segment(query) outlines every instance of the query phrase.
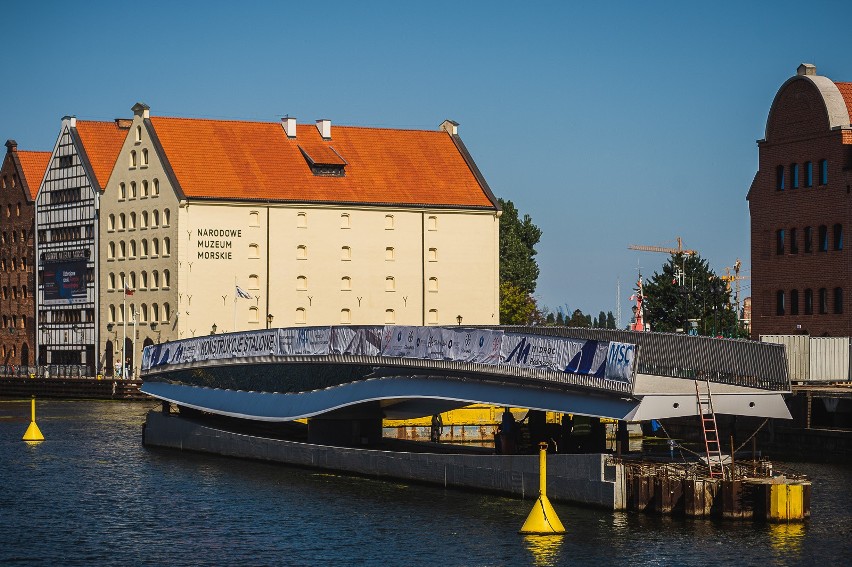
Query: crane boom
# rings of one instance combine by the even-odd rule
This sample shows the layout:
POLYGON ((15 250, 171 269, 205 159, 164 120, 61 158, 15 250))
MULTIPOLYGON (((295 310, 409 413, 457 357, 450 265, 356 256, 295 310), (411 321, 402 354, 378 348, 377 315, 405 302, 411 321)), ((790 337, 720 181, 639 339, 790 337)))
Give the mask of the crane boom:
POLYGON ((682 243, 682 239, 677 236, 677 248, 665 247, 658 246, 638 245, 632 244, 628 246, 628 249, 633 250, 651 252, 656 252, 674 254, 684 254, 692 256, 697 254, 697 251, 689 249, 684 249, 682 243))

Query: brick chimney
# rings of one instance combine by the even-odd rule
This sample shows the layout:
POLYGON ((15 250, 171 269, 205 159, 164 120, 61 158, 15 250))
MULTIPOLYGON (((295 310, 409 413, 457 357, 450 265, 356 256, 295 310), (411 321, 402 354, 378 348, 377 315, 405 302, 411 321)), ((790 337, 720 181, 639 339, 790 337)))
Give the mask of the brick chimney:
POLYGON ((7 148, 8 153, 17 153, 17 143, 14 139, 10 139, 4 144, 7 148))

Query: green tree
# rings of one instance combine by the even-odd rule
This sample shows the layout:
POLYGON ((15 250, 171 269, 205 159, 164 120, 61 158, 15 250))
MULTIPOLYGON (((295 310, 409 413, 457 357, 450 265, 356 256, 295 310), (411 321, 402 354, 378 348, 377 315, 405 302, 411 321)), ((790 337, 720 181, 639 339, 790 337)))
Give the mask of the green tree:
POLYGON ((615 329, 616 327, 616 322, 614 316, 610 310, 608 313, 607 311, 606 322, 606 328, 611 329, 615 329))
POLYGON ((532 221, 531 217, 527 213, 521 218, 517 209, 511 200, 498 199, 502 211, 499 227, 500 276, 500 283, 511 283, 528 294, 534 293, 539 275, 539 268, 535 258, 536 252, 535 247, 540 240, 542 232, 532 221))
POLYGON ((606 328, 606 314, 602 311, 601 310, 596 321, 595 326, 595 327, 602 328, 606 328))
POLYGON ((536 302, 532 296, 520 287, 510 282, 505 282, 500 284, 500 323, 508 325, 526 325, 536 320, 538 313, 536 302))
POLYGON ((655 272, 652 278, 644 282, 644 308, 645 320, 654 331, 673 332, 680 328, 687 332, 690 328, 690 319, 697 320, 697 333, 704 335, 720 335, 731 336, 737 334, 737 316, 730 303, 730 293, 725 284, 709 267, 708 263, 698 255, 673 254, 659 273, 655 272))

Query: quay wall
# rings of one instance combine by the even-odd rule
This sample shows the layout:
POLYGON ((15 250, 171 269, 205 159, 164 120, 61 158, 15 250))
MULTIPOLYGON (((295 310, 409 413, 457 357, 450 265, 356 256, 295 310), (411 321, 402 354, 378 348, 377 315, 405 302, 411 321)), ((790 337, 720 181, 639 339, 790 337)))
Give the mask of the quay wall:
MULTIPOLYGON (((449 487, 487 491, 528 499, 537 498, 539 482, 538 455, 499 455, 418 453, 326 446, 239 434, 197 423, 175 415, 153 410, 147 416, 143 437, 145 445, 218 454, 231 457, 256 459, 381 478, 393 478, 449 487)), ((547 491, 548 499, 619 510, 626 509, 626 494, 623 465, 609 463, 607 455, 597 454, 576 455, 552 454, 547 456, 547 491)))

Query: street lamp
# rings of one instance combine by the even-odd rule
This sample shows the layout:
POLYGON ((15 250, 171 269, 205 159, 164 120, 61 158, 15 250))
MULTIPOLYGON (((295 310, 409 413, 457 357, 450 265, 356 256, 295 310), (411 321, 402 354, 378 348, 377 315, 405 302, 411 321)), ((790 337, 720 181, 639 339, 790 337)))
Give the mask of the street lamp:
POLYGON ((462 324, 463 316, 459 314, 456 318, 458 326, 462 324))
POLYGON ((272 314, 268 314, 266 319, 267 321, 267 329, 269 329, 271 327, 273 319, 273 315, 272 314))
POLYGON ((211 328, 211 335, 215 335, 217 330, 217 325, 214 323, 211 328))

